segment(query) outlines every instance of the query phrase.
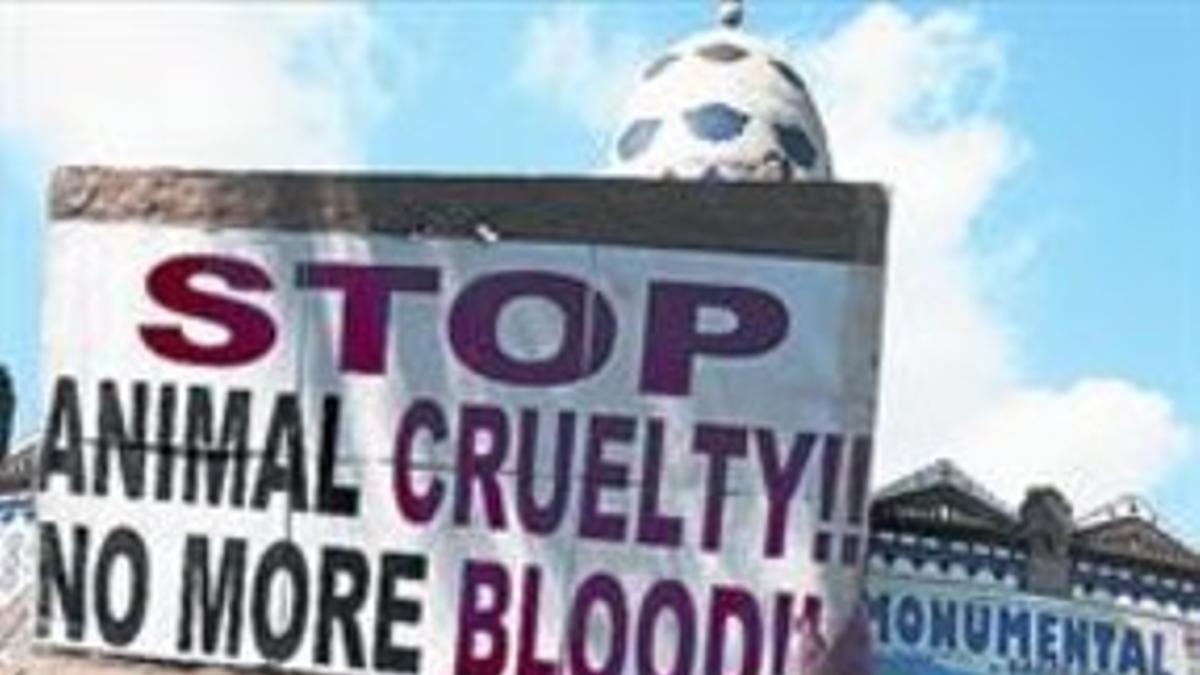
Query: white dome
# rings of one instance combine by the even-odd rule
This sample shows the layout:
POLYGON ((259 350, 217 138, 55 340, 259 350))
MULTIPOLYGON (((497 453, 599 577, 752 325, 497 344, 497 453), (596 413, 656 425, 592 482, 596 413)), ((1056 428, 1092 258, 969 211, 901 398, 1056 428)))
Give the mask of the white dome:
POLYGON ((687 38, 647 66, 628 103, 610 153, 610 171, 617 175, 738 180, 830 180, 831 163, 822 122, 802 80, 788 64, 768 46, 737 29, 721 28, 687 38))

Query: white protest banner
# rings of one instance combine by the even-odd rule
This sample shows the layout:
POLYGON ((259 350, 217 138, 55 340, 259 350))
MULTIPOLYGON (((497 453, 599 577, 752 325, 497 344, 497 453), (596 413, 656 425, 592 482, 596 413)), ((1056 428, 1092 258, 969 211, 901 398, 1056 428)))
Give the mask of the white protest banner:
POLYGON ((1196 625, 1173 609, 1123 606, 1096 600, 1069 600, 1034 595, 1015 589, 963 581, 936 581, 893 573, 873 572, 868 585, 870 612, 875 635, 876 675, 973 675, 979 673, 1035 675, 1045 673, 1068 675, 1195 675, 1200 669, 1196 625))
POLYGON ((104 194, 105 186, 183 185, 191 204, 222 204, 223 190, 196 198, 214 180, 264 200, 260 187, 284 185, 283 213, 250 209, 232 222, 228 205, 175 215, 123 193, 111 210, 58 208, 50 230, 44 363, 48 404, 39 478, 41 636, 44 644, 191 662, 276 665, 306 670, 484 675, 496 673, 812 673, 835 656, 861 595, 881 310, 882 210, 861 187, 668 188, 604 181, 514 184, 413 179, 343 184, 370 220, 315 226, 289 210, 330 185, 303 177, 146 176, 81 172, 59 176, 58 186, 104 194), (495 236, 467 239, 482 212, 495 236), (795 208, 730 216, 746 204, 795 208), (737 229, 777 233, 750 244, 737 229), (445 213, 469 214, 451 227, 445 213))

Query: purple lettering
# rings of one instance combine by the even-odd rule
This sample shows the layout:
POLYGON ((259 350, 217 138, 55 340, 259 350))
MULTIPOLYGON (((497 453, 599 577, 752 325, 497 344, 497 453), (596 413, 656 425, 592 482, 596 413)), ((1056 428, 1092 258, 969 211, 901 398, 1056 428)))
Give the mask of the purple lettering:
POLYGON ((523 582, 523 591, 520 603, 520 619, 516 675, 555 675, 558 668, 556 662, 539 659, 536 653, 537 641, 538 605, 540 593, 541 572, 536 566, 527 566, 523 582))
POLYGON ((717 355, 731 357, 746 357, 763 353, 777 346, 784 338, 788 329, 788 314, 786 306, 777 298, 763 290, 742 287, 666 282, 651 283, 647 320, 647 335, 644 349, 640 387, 643 392, 676 396, 687 396, 691 389, 695 361, 699 355, 717 355), (727 311, 736 319, 735 327, 725 332, 702 332, 699 325, 701 311, 707 308, 727 311))
POLYGON ((586 580, 579 588, 569 613, 568 646, 568 658, 571 675, 617 675, 622 672, 626 649, 628 617, 625 597, 619 582, 611 576, 603 573, 597 573, 586 580), (594 667, 588 662, 587 655, 589 619, 593 606, 606 609, 609 615, 611 642, 607 650, 607 658, 598 666, 594 667))
POLYGON ((679 517, 662 515, 659 511, 660 486, 662 481, 664 440, 664 425, 662 419, 652 418, 648 421, 643 464, 642 489, 642 497, 639 503, 637 527, 637 540, 641 543, 661 546, 678 547, 681 541, 682 522, 679 517))
POLYGON ((515 385, 550 386, 575 382, 598 371, 610 355, 616 335, 616 317, 607 300, 584 283, 568 276, 548 272, 514 271, 493 274, 477 279, 457 296, 451 310, 449 325, 451 343, 459 359, 476 372, 491 379, 515 385), (501 347, 498 329, 500 315, 507 304, 521 297, 539 298, 550 302, 561 311, 564 327, 562 340, 553 356, 535 360, 516 359, 501 347))
POLYGON ((761 668, 763 643, 763 625, 755 600, 746 590, 730 586, 715 586, 713 593, 708 629, 706 658, 703 673, 707 675, 724 675, 735 672, 739 675, 758 674, 761 668), (742 640, 742 658, 739 670, 732 671, 724 664, 726 642, 732 633, 728 625, 731 621, 739 624, 742 640))
POLYGON ((218 325, 228 333, 227 339, 219 344, 201 344, 190 339, 179 325, 139 325, 139 334, 144 344, 158 356, 173 361, 197 365, 225 367, 244 365, 260 358, 270 350, 276 339, 276 329, 271 317, 252 305, 194 287, 193 279, 200 276, 217 277, 231 289, 245 291, 267 291, 273 289, 272 281, 260 267, 248 261, 226 256, 184 255, 164 260, 153 268, 146 279, 146 291, 156 303, 177 313, 218 325))
POLYGON ((728 467, 728 458, 733 457, 743 457, 747 454, 748 434, 745 428, 706 424, 701 424, 696 426, 693 444, 693 452, 707 456, 709 467, 705 495, 705 505, 702 527, 701 545, 704 550, 713 551, 719 548, 721 539, 728 467))
POLYGON ((797 433, 785 462, 779 455, 777 440, 772 430, 763 428, 755 431, 762 467, 762 476, 768 502, 768 514, 764 547, 765 557, 780 557, 784 549, 788 508, 801 481, 815 442, 815 435, 810 433, 797 433))
POLYGON ((394 448, 393 477, 393 495, 400 513, 409 521, 415 523, 428 523, 434 516, 444 496, 444 487, 441 480, 435 476, 430 477, 429 487, 423 495, 418 493, 412 482, 412 477, 416 470, 413 457, 414 440, 419 432, 426 431, 435 443, 444 440, 447 435, 446 419, 436 402, 426 399, 418 399, 406 410, 400 422, 394 448))
POLYGON ((499 474, 507 453, 509 444, 509 430, 506 416, 500 408, 481 405, 464 405, 460 412, 460 427, 454 508, 455 523, 461 527, 471 523, 472 482, 477 485, 482 496, 485 519, 492 530, 505 528, 505 520, 499 474))
POLYGON ((510 601, 510 583, 506 570, 500 565, 488 562, 469 560, 463 566, 459 603, 458 634, 454 672, 464 675, 494 675, 503 672, 508 652, 508 637, 504 622, 504 616, 510 601), (487 646, 483 654, 476 653, 477 637, 486 640, 487 646), (485 605, 485 597, 492 599, 485 605))
POLYGON ((696 612, 687 588, 678 580, 663 580, 655 583, 645 597, 639 617, 637 631, 637 672, 646 675, 660 675, 655 666, 656 628, 658 616, 668 611, 675 615, 674 622, 676 627, 675 656, 670 669, 665 672, 671 675, 687 675, 692 672, 696 648, 696 612))
POLYGON ((302 288, 331 289, 340 291, 344 296, 341 331, 341 367, 344 371, 371 374, 382 373, 386 368, 386 347, 392 294, 396 292, 435 293, 439 288, 439 271, 433 268, 400 266, 323 263, 302 263, 297 270, 297 285, 302 288))
POLYGON ((517 504, 518 518, 525 529, 534 534, 549 534, 559 526, 565 516, 571 480, 570 471, 576 438, 576 416, 574 412, 563 412, 558 415, 557 444, 554 449, 554 460, 553 491, 548 504, 539 506, 535 493, 540 474, 536 464, 536 449, 538 434, 538 412, 532 408, 521 411, 519 426, 519 443, 517 473, 517 504))
POLYGON ((599 540, 622 541, 626 535, 627 522, 624 514, 603 511, 600 504, 601 494, 605 488, 626 489, 629 484, 629 470, 627 465, 607 460, 603 454, 605 446, 611 442, 628 443, 633 440, 636 429, 636 421, 631 417, 608 415, 596 415, 590 418, 581 497, 580 536, 599 540))

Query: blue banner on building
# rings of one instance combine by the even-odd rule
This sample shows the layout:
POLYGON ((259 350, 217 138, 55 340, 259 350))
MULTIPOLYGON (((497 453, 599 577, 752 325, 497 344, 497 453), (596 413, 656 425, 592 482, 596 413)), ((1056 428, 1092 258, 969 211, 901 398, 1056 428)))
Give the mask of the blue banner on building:
POLYGON ((1129 607, 1095 601, 1071 601, 1037 596, 1001 586, 991 587, 976 583, 895 577, 884 574, 873 577, 868 602, 876 644, 876 675, 968 675, 983 674, 1044 675, 1192 675, 1194 650, 1189 649, 1188 623, 1181 617, 1147 607, 1129 607))

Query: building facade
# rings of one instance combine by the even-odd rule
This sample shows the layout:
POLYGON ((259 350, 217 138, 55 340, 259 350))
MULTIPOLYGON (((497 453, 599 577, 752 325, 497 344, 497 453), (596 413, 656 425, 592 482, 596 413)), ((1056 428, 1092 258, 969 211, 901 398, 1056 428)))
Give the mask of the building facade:
POLYGON ((1083 518, 1074 518, 1071 506, 1055 488, 1031 488, 1022 504, 1014 510, 950 463, 943 461, 880 490, 873 503, 869 601, 876 642, 876 659, 878 675, 1009 673, 1080 675, 1195 675, 1200 672, 1200 556, 1170 534, 1142 501, 1123 499, 1083 518))

